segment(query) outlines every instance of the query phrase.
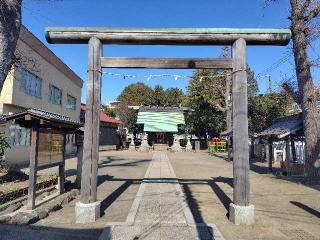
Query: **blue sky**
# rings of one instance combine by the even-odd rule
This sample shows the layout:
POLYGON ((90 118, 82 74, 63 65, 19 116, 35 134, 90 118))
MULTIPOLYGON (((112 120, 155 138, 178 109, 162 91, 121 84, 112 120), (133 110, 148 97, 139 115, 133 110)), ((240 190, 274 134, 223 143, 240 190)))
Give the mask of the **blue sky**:
MULTIPOLYGON (((290 23, 287 19, 289 12, 289 0, 284 0, 263 9, 263 0, 161 0, 57 0, 24 0, 22 11, 23 24, 42 41, 86 82, 87 54, 87 45, 81 45, 47 44, 44 35, 44 28, 50 26, 135 27, 202 27, 265 28, 287 28, 290 23)), ((265 92, 267 88, 267 78, 262 75, 271 74, 275 91, 284 76, 291 77, 294 73, 294 63, 291 54, 291 44, 286 47, 275 47, 271 46, 263 47, 248 47, 248 63, 256 75, 260 74, 258 80, 260 91, 265 92)), ((126 46, 104 45, 104 56, 121 57, 218 57, 221 53, 221 47, 211 46, 192 47, 166 46, 126 46)), ((171 77, 154 78, 148 81, 144 79, 126 79, 104 75, 102 89, 102 103, 115 99, 126 85, 139 81, 142 81, 151 86, 161 84, 164 88, 177 87, 185 91, 189 79, 181 79, 175 80, 171 77)), ((138 75, 153 74, 170 74, 191 75, 193 70, 154 70, 122 69, 105 69, 104 72, 121 73, 138 75)), ((319 41, 310 51, 311 57, 318 58, 319 41)), ((313 74, 316 82, 319 83, 319 70, 314 70, 313 74)), ((85 102, 86 90, 85 83, 82 92, 82 101, 85 102)))

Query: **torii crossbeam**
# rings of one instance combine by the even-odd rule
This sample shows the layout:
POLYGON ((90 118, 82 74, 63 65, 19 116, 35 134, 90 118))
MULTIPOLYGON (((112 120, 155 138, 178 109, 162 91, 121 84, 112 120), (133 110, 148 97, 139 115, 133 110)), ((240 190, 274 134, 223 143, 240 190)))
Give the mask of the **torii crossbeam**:
POLYGON ((234 185, 233 202, 230 206, 229 219, 236 224, 252 224, 254 220, 254 206, 250 204, 249 158, 248 133, 247 98, 246 45, 271 45, 284 46, 288 44, 291 38, 291 31, 287 29, 245 29, 223 28, 105 28, 71 27, 52 27, 46 29, 46 38, 49 43, 76 44, 89 44, 89 54, 86 109, 85 121, 84 146, 80 202, 76 207, 76 222, 86 222, 95 221, 100 215, 100 204, 97 200, 97 184, 99 137, 99 122, 102 67, 127 68, 211 68, 231 69, 233 78, 232 91, 233 113, 233 161, 234 185), (232 59, 183 59, 109 58, 102 57, 102 44, 138 45, 232 45, 232 59))

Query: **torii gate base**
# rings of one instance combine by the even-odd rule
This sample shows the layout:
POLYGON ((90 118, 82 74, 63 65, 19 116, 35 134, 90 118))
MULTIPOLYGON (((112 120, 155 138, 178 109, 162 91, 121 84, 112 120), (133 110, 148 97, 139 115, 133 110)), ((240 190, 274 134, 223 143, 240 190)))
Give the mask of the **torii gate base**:
POLYGON ((254 223, 254 205, 244 206, 238 206, 232 203, 231 203, 229 207, 229 220, 236 225, 250 225, 254 223))
POLYGON ((136 29, 114 28, 61 28, 46 28, 46 37, 49 43, 89 43, 89 55, 87 93, 87 100, 85 121, 84 146, 81 185, 81 195, 80 202, 76 204, 76 222, 86 223, 95 221, 100 215, 100 204, 97 200, 97 191, 98 153, 100 101, 101 87, 101 72, 102 68, 189 68, 203 68, 232 69, 233 77, 232 95, 233 109, 233 161, 234 184, 233 201, 229 210, 230 221, 236 224, 254 224, 254 206, 250 204, 249 157, 248 132, 247 98, 246 45, 287 45, 291 37, 291 31, 287 29, 214 29, 210 28, 204 29, 136 29), (152 45, 232 45, 232 62, 225 59, 179 59, 105 58, 101 57, 102 53, 102 44, 152 45))
POLYGON ((76 223, 86 223, 95 222, 99 217, 100 219, 100 211, 101 203, 100 201, 96 201, 96 202, 86 204, 81 202, 77 202, 75 206, 75 215, 76 223))

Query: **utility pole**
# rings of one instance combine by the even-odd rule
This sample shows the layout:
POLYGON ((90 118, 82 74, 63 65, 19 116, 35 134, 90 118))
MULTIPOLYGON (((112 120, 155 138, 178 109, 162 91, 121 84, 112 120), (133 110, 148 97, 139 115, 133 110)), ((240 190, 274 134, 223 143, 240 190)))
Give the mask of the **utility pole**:
POLYGON ((266 92, 271 93, 272 93, 272 83, 271 74, 266 74, 265 77, 268 77, 268 91, 266 92))
POLYGON ((258 74, 259 76, 259 78, 265 77, 268 78, 268 86, 267 93, 271 93, 273 92, 272 87, 272 76, 269 72, 269 74, 262 75, 258 74))

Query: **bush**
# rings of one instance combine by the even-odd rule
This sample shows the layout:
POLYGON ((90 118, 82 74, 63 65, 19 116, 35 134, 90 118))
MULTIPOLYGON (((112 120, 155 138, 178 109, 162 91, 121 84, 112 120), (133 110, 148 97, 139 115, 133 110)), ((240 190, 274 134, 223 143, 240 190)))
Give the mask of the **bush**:
POLYGON ((2 134, 0 134, 0 166, 3 166, 5 163, 5 158, 4 153, 7 148, 10 148, 10 146, 8 142, 7 141, 6 137, 2 134))

